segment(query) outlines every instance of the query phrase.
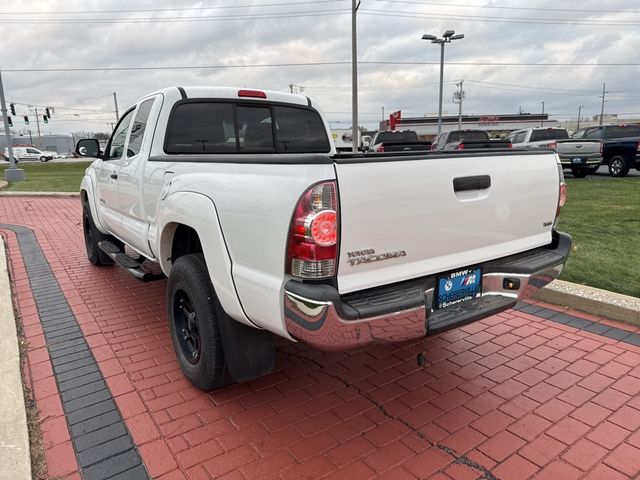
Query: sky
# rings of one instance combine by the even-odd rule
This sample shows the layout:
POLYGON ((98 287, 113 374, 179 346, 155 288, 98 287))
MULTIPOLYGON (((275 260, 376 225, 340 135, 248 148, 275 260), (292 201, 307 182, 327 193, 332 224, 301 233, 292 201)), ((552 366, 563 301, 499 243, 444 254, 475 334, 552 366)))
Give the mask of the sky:
MULTIPOLYGON (((300 90, 320 105, 333 128, 351 127, 351 0, 238 0, 234 1, 142 0, 135 2, 120 0, 0 0, 0 63, 7 102, 15 102, 14 129, 35 128, 35 108, 52 107, 56 110, 48 124, 41 123, 41 133, 108 132, 116 119, 113 92, 117 94, 120 114, 143 95, 168 86, 211 85, 272 89, 281 91, 300 90), (25 128, 21 116, 30 114, 30 126, 25 128)), ((605 113, 616 113, 624 118, 640 118, 640 2, 634 0, 392 0, 361 0, 357 14, 359 124, 373 130, 392 111, 402 110, 402 117, 437 116, 440 47, 420 39, 423 34, 440 35, 450 29, 465 36, 445 46, 443 113, 456 115, 459 107, 451 101, 457 83, 464 79, 463 113, 486 115, 543 111, 559 121, 575 120, 581 105, 583 118, 600 114, 602 87, 606 82, 605 113)))

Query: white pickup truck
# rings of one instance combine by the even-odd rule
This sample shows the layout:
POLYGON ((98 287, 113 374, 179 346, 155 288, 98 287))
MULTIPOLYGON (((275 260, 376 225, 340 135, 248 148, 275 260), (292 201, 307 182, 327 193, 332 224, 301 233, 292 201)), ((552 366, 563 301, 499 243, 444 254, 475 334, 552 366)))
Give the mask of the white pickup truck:
POLYGON ((269 91, 214 87, 172 87, 150 94, 125 111, 103 153, 95 140, 80 140, 77 153, 97 158, 87 169, 81 184, 84 235, 88 258, 94 265, 118 264, 143 281, 160 276, 144 269, 154 262, 168 279, 166 292, 169 326, 178 359, 185 376, 196 386, 207 391, 269 372, 276 362, 273 335, 307 343, 324 350, 346 350, 378 341, 401 341, 438 333, 508 309, 558 276, 570 252, 571 237, 554 229, 567 194, 557 155, 550 151, 513 152, 506 150, 336 155, 328 124, 316 104, 304 96, 269 91))

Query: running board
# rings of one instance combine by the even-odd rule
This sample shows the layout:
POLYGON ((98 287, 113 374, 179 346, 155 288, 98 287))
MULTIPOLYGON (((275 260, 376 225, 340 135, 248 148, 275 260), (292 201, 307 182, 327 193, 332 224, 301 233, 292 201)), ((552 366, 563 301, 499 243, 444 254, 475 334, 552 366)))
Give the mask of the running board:
POLYGON ((164 275, 152 272, 142 263, 123 252, 118 246, 108 240, 98 241, 99 248, 106 254, 120 267, 135 278, 144 282, 162 279, 164 275))
POLYGON ((427 317, 427 335, 432 335, 465 325, 485 317, 496 314, 513 307, 517 302, 518 299, 499 295, 488 295, 473 300, 469 300, 456 305, 451 306, 441 310, 435 310, 427 317))

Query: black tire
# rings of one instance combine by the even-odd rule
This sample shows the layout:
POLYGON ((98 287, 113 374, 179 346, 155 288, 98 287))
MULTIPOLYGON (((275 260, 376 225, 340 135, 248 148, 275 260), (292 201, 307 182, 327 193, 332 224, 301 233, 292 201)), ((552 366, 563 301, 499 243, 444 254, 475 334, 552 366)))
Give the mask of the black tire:
POLYGON ((589 172, 589 170, 588 169, 584 167, 572 166, 571 171, 574 177, 577 178, 583 178, 587 176, 589 172))
POLYGON ((608 164, 609 174, 613 177, 623 177, 627 176, 630 168, 624 157, 621 155, 615 155, 610 159, 608 164))
POLYGON ((39 160, 42 162, 47 162, 49 160, 48 157, 44 156, 41 156, 39 160))
POLYGON ((114 263, 110 257, 99 248, 98 243, 99 241, 106 240, 110 241, 121 247, 122 243, 110 236, 104 234, 97 229, 92 217, 88 201, 83 202, 83 216, 82 220, 85 245, 87 256, 91 263, 98 266, 111 265, 114 263))
POLYGON ((230 381, 226 366, 218 322, 220 317, 224 312, 219 304, 202 254, 188 254, 177 259, 172 267, 167 286, 167 303, 170 331, 177 358, 184 376, 196 387, 204 391, 212 391, 228 385, 230 381))

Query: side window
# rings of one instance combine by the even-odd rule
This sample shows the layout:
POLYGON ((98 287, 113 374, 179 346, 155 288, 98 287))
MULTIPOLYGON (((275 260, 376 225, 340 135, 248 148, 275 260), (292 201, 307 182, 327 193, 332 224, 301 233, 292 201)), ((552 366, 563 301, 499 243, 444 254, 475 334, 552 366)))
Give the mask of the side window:
POLYGON ((526 138, 527 133, 528 132, 524 131, 517 134, 513 143, 518 144, 524 143, 526 138))
POLYGON ((586 129, 584 134, 582 138, 591 139, 600 139, 601 137, 601 129, 599 128, 594 128, 592 129, 586 129))
POLYGON ((132 119, 134 110, 131 110, 122 117, 110 139, 107 159, 121 158, 124 153, 124 147, 128 129, 132 119))
POLYGON ((276 138, 278 152, 288 153, 323 152, 329 152, 331 148, 325 127, 318 113, 312 110, 300 108, 279 106, 274 106, 274 112, 276 123, 276 138))
POLYGON ((127 158, 136 155, 140 152, 144 135, 146 128, 149 115, 155 99, 149 99, 140 104, 134 120, 129 139, 127 150, 127 158))
POLYGON ((39 154, 39 152, 31 148, 28 148, 26 149, 27 153, 34 154, 39 154))

